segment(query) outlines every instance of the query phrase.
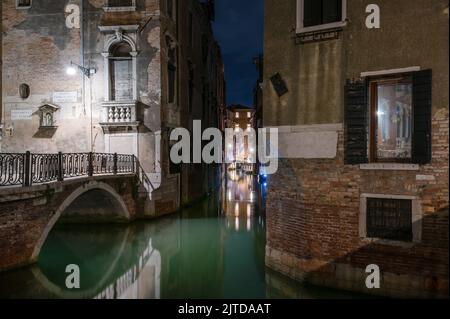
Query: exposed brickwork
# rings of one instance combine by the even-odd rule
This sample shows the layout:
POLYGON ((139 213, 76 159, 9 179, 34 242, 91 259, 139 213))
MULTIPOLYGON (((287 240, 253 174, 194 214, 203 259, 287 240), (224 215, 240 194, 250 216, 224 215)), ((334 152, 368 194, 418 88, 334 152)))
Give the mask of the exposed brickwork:
MULTIPOLYGON (((64 215, 65 210, 61 211, 63 205, 67 204, 67 200, 70 195, 77 191, 82 194, 83 188, 90 183, 94 185, 106 185, 114 190, 115 194, 111 197, 112 201, 116 195, 122 200, 129 214, 129 221, 143 216, 142 203, 143 199, 138 196, 137 187, 137 182, 134 176, 122 177, 84 178, 68 182, 34 186, 29 188, 24 188, 4 190, 0 191, 0 271, 34 262, 32 255, 40 239, 51 224, 52 217, 56 214, 64 215)), ((94 199, 91 204, 94 208, 96 204, 94 199)), ((120 212, 111 212, 112 216, 120 212)), ((90 216, 90 219, 95 220, 95 216, 90 216)))
POLYGON ((339 135, 338 157, 333 160, 281 160, 278 173, 270 177, 267 205, 267 265, 293 277, 301 279, 306 278, 316 283, 348 289, 394 296, 448 296, 448 213, 436 213, 448 207, 448 109, 445 108, 435 112, 433 119, 433 158, 431 164, 421 167, 419 171, 370 171, 362 170, 357 166, 343 165, 343 131, 339 135), (422 215, 422 243, 402 247, 369 242, 360 238, 359 231, 360 197, 362 193, 417 196, 421 200, 422 215), (384 275, 384 289, 373 291, 366 290, 364 271, 367 265, 373 263, 379 265, 384 275), (425 175, 429 177, 427 181, 417 180, 417 175, 425 175))

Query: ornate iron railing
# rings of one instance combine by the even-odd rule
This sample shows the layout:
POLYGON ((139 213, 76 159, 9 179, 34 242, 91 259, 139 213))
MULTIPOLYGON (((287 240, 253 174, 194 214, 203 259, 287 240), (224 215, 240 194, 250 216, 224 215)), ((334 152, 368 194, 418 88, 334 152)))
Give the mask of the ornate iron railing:
POLYGON ((90 176, 106 175, 129 174, 136 174, 142 182, 141 172, 136 168, 140 168, 137 158, 133 155, 97 153, 72 153, 42 154, 33 154, 28 152, 14 154, 4 153, 0 153, 0 187, 5 186, 15 186, 20 185, 25 186, 60 181, 71 178, 90 176))
POLYGON ((89 169, 89 153, 68 153, 63 155, 64 178, 70 178, 84 176, 88 175, 89 169))
POLYGON ((23 179, 24 173, 23 171, 25 158, 25 154, 14 154, 0 153, 0 187, 3 186, 19 185, 23 184, 23 179))

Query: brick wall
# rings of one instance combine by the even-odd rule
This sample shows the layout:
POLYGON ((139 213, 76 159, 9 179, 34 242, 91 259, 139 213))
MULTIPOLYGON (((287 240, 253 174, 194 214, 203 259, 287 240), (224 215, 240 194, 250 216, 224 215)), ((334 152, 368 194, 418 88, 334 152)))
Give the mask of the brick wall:
MULTIPOLYGON (((0 195, 0 271, 25 265, 35 262, 38 255, 34 256, 33 253, 39 245, 41 239, 45 239, 55 222, 62 220, 71 213, 72 204, 82 205, 86 210, 91 212, 90 216, 85 215, 82 219, 78 218, 75 222, 124 222, 143 217, 142 204, 142 199, 136 196, 136 179, 132 176, 115 178, 107 177, 79 179, 69 182, 41 185, 25 188, 3 190, 0 195), (79 203, 80 199, 85 201, 87 197, 81 197, 82 194, 87 194, 86 187, 92 183, 92 188, 102 192, 110 202, 109 207, 97 207, 101 204, 94 198, 88 198, 89 202, 79 203), (129 215, 127 219, 115 206, 118 197, 126 207, 129 215), (70 195, 80 192, 80 196, 71 201, 70 195), (114 195, 102 187, 103 185, 114 190, 114 195), (101 214, 104 208, 106 215, 101 214)), ((70 217, 71 222, 76 220, 70 217)))
POLYGON ((339 133, 338 157, 332 160, 319 160, 281 159, 278 173, 270 177, 267 205, 267 244, 266 261, 268 266, 297 279, 305 279, 317 284, 382 295, 423 297, 430 296, 448 296, 448 109, 441 109, 435 112, 433 119, 433 157, 431 165, 421 166, 419 171, 365 171, 356 166, 343 165, 343 132, 339 133), (359 231, 360 197, 362 193, 416 196, 420 199, 423 216, 422 221, 422 242, 417 244, 393 246, 360 238, 359 231), (378 264, 382 272, 383 280, 382 289, 369 291, 365 286, 365 267, 371 264, 378 264), (417 176, 426 176, 425 181, 417 176))

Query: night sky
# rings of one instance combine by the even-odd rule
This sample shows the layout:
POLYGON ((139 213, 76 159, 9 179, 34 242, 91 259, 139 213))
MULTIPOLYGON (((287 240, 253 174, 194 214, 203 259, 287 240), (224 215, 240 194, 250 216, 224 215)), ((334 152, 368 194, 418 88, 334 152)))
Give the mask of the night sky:
POLYGON ((253 89, 255 85, 257 77, 257 71, 252 59, 263 52, 263 12, 264 0, 216 0, 216 20, 214 24, 214 28, 215 36, 221 47, 224 60, 227 86, 227 105, 240 104, 252 106, 253 100, 253 89))

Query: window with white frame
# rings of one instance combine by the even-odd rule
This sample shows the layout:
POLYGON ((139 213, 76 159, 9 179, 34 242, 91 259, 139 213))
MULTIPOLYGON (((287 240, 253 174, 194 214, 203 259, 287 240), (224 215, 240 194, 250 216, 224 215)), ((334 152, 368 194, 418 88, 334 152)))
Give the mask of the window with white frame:
POLYGON ((313 32, 341 27, 345 25, 346 17, 346 10, 347 0, 297 0, 297 33, 304 33, 313 32))
POLYGON ((362 194, 360 206, 360 238, 380 240, 387 242, 397 242, 416 243, 421 241, 422 233, 422 215, 420 207, 420 202, 415 196, 386 195, 384 194, 362 194))
POLYGON ((32 0, 16 0, 16 8, 19 9, 27 9, 31 8, 32 4, 32 0))

